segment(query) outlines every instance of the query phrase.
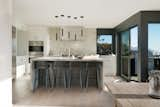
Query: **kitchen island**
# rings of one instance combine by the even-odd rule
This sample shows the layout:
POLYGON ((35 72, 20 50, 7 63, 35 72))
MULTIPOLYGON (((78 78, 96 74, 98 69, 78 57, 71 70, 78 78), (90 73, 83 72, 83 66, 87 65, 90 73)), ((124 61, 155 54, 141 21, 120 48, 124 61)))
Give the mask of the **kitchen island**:
MULTIPOLYGON (((103 62, 101 58, 95 57, 86 57, 79 59, 81 58, 69 57, 39 57, 31 59, 31 70, 33 83, 32 84, 34 87, 34 80, 36 75, 35 72, 37 68, 36 63, 41 62, 49 64, 49 80, 53 82, 54 79, 54 86, 58 87, 62 87, 63 86, 66 88, 71 87, 78 86, 81 88, 86 88, 89 86, 95 86, 99 88, 100 89, 102 89, 103 81, 103 73, 102 66, 103 62), (56 74, 55 72, 56 70, 56 74)), ((49 85, 49 87, 52 87, 52 85, 49 85)), ((35 86, 38 87, 38 86, 39 85, 35 86)), ((34 88, 32 87, 32 88, 33 90, 34 88)))

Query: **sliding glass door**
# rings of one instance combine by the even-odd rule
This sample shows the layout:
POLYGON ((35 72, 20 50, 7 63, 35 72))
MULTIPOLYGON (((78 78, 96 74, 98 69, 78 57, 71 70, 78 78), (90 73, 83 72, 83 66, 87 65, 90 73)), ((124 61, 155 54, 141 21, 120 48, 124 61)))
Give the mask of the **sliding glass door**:
POLYGON ((130 57, 131 67, 130 66, 131 72, 131 79, 134 80, 138 81, 138 76, 137 78, 138 74, 138 68, 137 70, 138 64, 138 27, 133 27, 135 28, 131 28, 130 31, 130 49, 131 53, 130 57))
POLYGON ((138 53, 138 27, 134 27, 121 33, 121 76, 128 80, 135 80, 139 79, 136 77, 138 76, 137 69, 138 53))
POLYGON ((121 76, 127 79, 131 79, 129 78, 130 76, 130 63, 129 58, 130 60, 129 56, 130 58, 130 32, 129 31, 125 31, 121 33, 121 76))

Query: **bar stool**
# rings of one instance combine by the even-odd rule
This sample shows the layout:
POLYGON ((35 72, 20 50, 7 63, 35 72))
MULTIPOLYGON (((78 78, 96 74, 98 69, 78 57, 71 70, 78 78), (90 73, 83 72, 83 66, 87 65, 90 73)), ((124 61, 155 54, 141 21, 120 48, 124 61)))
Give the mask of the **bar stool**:
MULTIPOLYGON (((68 62, 64 61, 57 61, 53 62, 52 70, 53 68, 52 72, 53 70, 52 79, 52 87, 56 87, 57 86, 57 82, 58 76, 60 73, 61 71, 63 74, 63 79, 64 83, 63 81, 64 87, 64 88, 68 88, 68 74, 69 76, 68 71, 68 62)), ((61 75, 60 76, 61 78, 61 75)), ((69 83, 70 85, 70 82, 69 83)))
POLYGON ((52 62, 52 68, 51 66, 52 70, 52 75, 51 84, 52 88, 55 87, 56 87, 56 83, 57 77, 56 78, 57 72, 57 68, 56 70, 57 64, 57 62, 55 61, 52 62))
POLYGON ((64 69, 65 67, 64 76, 64 84, 65 88, 71 88, 71 81, 72 77, 71 68, 71 63, 72 62, 69 61, 65 62, 65 66, 64 69))
POLYGON ((80 65, 80 84, 81 88, 86 88, 87 82, 87 81, 88 77, 87 79, 88 73, 88 63, 86 62, 81 62, 80 65))
POLYGON ((68 87, 71 88, 72 78, 72 62, 69 62, 68 77, 68 87))
POLYGON ((33 81, 33 93, 37 87, 38 87, 41 80, 40 75, 41 73, 45 74, 42 76, 46 76, 45 77, 43 81, 45 82, 45 87, 47 88, 49 84, 50 77, 49 73, 49 69, 50 65, 49 66, 48 62, 40 61, 36 62, 35 63, 35 69, 33 81))
POLYGON ((97 88, 99 88, 100 90, 101 85, 100 87, 101 81, 100 77, 101 73, 101 63, 100 62, 96 62, 96 72, 97 76, 96 74, 97 82, 97 88))
MULTIPOLYGON (((82 63, 81 68, 80 76, 80 80, 81 88, 88 88, 89 73, 91 71, 88 70, 89 62, 84 62, 86 63, 82 63)), ((97 88, 100 88, 100 72, 101 64, 100 63, 96 63, 96 78, 97 88)))

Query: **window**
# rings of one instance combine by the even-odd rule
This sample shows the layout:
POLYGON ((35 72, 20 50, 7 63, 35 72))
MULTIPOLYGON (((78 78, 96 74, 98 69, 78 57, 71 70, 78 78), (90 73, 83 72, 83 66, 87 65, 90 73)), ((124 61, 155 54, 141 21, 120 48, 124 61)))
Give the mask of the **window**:
POLYGON ((97 42, 97 53, 101 55, 107 55, 112 53, 112 35, 98 35, 97 42))
POLYGON ((150 71, 154 69, 156 69, 160 70, 160 23, 151 23, 153 24, 148 24, 148 70, 150 71))
POLYGON ((137 80, 137 78, 136 78, 138 74, 137 72, 138 58, 138 28, 137 26, 132 28, 131 28, 125 31, 121 32, 121 76, 128 80, 137 80))
POLYGON ((131 51, 138 51, 138 27, 135 27, 130 29, 130 33, 131 41, 130 39, 131 45, 131 51))

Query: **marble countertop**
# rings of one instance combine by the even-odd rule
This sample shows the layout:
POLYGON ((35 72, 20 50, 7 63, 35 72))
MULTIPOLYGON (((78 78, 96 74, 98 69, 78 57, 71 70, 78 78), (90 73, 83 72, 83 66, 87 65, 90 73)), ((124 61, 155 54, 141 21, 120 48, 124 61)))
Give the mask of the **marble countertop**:
POLYGON ((93 56, 89 57, 86 57, 81 59, 73 57, 53 57, 49 56, 47 57, 40 57, 32 58, 31 61, 85 61, 89 62, 87 61, 91 62, 89 61, 94 62, 92 61, 98 62, 102 62, 103 61, 102 58, 96 57, 91 57, 93 56))

